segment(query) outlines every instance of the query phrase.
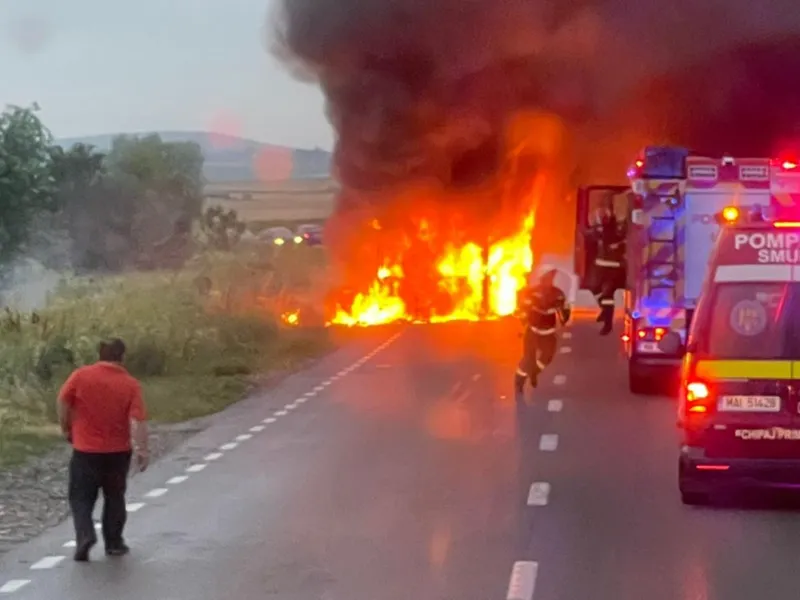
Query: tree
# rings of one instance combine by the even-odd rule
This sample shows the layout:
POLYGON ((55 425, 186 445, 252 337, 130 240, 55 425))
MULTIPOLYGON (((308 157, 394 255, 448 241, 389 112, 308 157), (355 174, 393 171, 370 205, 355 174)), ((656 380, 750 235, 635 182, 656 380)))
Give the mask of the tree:
POLYGON ((55 210, 55 187, 51 169, 52 157, 50 150, 52 136, 36 114, 38 106, 27 108, 11 106, 0 115, 0 265, 6 265, 19 254, 28 240, 33 222, 41 212, 55 210))

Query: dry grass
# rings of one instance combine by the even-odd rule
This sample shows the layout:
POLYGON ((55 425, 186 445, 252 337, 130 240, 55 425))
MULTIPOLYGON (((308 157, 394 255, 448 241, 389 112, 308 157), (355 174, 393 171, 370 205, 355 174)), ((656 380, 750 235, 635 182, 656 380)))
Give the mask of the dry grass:
POLYGON ((316 221, 328 218, 333 210, 336 187, 332 179, 272 182, 250 182, 214 183, 206 186, 206 206, 219 206, 236 211, 240 219, 247 223, 316 221))
POLYGON ((44 310, 35 316, 10 312, 0 315, 0 467, 17 462, 49 448, 58 438, 54 433, 54 401, 57 391, 72 368, 95 361, 98 340, 111 335, 123 337, 128 347, 125 366, 142 381, 152 418, 157 421, 181 421, 213 413, 240 399, 249 385, 251 374, 288 369, 332 347, 325 327, 296 328, 283 325, 279 317, 286 307, 319 305, 313 295, 316 272, 324 270, 324 254, 319 249, 302 246, 277 250, 269 246, 233 254, 201 256, 182 272, 137 273, 99 279, 67 279, 44 310), (198 276, 208 277, 214 285, 210 295, 200 294, 195 284, 198 276))

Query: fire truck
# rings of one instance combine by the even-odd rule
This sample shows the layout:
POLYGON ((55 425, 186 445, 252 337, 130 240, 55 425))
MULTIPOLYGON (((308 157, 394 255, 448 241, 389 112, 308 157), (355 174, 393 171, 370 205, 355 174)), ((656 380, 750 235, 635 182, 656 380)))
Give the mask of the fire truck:
POLYGON ((612 202, 617 216, 627 221, 627 262, 622 347, 628 362, 629 389, 636 394, 643 394, 674 378, 681 364, 682 354, 668 354, 659 348, 659 342, 668 332, 676 332, 685 343, 687 330, 700 294, 709 258, 721 226, 715 216, 729 206, 754 207, 791 211, 794 206, 800 207, 800 168, 790 160, 777 161, 764 158, 706 157, 681 147, 667 146, 646 146, 627 172, 630 185, 605 185, 584 187, 578 191, 575 268, 582 289, 591 289, 592 270, 596 249, 587 233, 595 211, 605 203, 612 202))

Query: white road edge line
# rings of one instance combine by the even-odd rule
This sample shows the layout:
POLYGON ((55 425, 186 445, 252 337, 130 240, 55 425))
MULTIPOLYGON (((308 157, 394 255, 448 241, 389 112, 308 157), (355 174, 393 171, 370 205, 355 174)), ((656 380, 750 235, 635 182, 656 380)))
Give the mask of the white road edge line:
POLYGON ((551 487, 549 483, 545 482, 536 482, 531 485, 528 496, 527 502, 528 506, 546 506, 548 503, 551 487))
POLYGON ((227 451, 232 450, 238 447, 238 443, 234 442, 230 442, 224 444, 219 447, 220 450, 227 451))
POLYGON ((539 449, 542 451, 554 451, 557 449, 559 436, 556 434, 543 434, 540 439, 539 449))
POLYGON ((279 410, 281 411, 276 411, 274 414, 277 416, 285 416, 289 413, 285 410, 279 410))
POLYGON ((179 484, 185 481, 190 477, 186 475, 182 475, 180 476, 175 476, 169 479, 166 483, 170 485, 174 485, 179 484))
POLYGON ((275 423, 276 421, 276 419, 272 417, 268 417, 270 418, 264 418, 266 419, 262 420, 262 423, 268 424, 275 423))
POLYGON ((168 492, 168 488, 154 488, 154 489, 146 493, 144 497, 151 498, 157 498, 162 496, 168 492))
POLYGON ((235 439, 240 442, 249 440, 253 437, 252 434, 240 434, 242 435, 238 435, 235 439))
POLYGON ((207 464, 206 464, 198 463, 200 464, 195 464, 188 467, 186 469, 187 472, 194 473, 199 472, 206 468, 207 464))
POLYGON ((558 412, 562 411, 563 407, 563 401, 559 399, 552 399, 548 401, 547 408, 549 412, 558 412))
POLYGON ((14 580, 10 580, 3 584, 0 588, 0 593, 5 594, 9 594, 18 591, 31 582, 31 580, 25 579, 16 579, 14 580))
POLYGON ((538 562, 519 561, 514 563, 511 574, 507 595, 507 600, 532 600, 535 588, 538 571, 538 562))
POLYGON ((262 425, 256 425, 258 426, 254 426, 249 429, 250 432, 258 433, 264 431, 265 427, 262 425))
POLYGON ((219 452, 215 452, 209 454, 205 456, 203 460, 208 461, 208 462, 217 460, 223 456, 223 453, 219 452))
POLYGON ((61 555, 57 556, 47 556, 32 564, 30 567, 31 570, 41 570, 50 569, 54 567, 64 560, 66 556, 61 555))

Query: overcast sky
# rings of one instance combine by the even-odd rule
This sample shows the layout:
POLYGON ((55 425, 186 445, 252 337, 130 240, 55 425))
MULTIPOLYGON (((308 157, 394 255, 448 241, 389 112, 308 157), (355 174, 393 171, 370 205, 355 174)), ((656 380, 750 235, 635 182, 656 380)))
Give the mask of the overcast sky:
POLYGON ((270 0, 0 0, 0 105, 40 103, 42 117, 56 137, 157 130, 219 130, 267 142, 308 148, 316 146, 330 149, 333 135, 323 113, 323 98, 315 86, 294 82, 265 49, 263 41, 270 0))

